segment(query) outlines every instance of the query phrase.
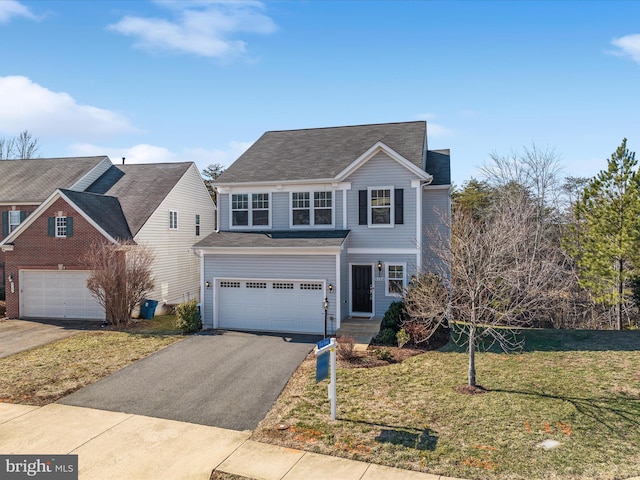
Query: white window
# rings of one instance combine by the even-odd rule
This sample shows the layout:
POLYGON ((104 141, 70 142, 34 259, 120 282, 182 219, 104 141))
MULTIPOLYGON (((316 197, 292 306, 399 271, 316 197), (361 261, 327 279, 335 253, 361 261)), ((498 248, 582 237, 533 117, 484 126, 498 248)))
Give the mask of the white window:
POLYGON ((201 215, 197 214, 195 216, 195 234, 196 236, 200 236, 200 216, 201 215))
POLYGON ((170 211, 169 214, 169 228, 173 230, 178 229, 178 212, 176 211, 170 211))
POLYGON ((251 202, 249 194, 232 194, 231 199, 231 226, 269 226, 270 222, 269 207, 269 193, 259 193, 257 194, 251 194, 251 202))
POLYGON ((20 211, 15 211, 13 210, 8 212, 8 225, 9 233, 10 233, 16 229, 21 222, 20 219, 20 211))
POLYGON ((374 226, 389 226, 393 225, 393 220, 392 216, 393 209, 392 192, 392 188, 386 187, 374 187, 369 189, 369 225, 374 226))
POLYGON ((333 192, 291 192, 292 219, 292 226, 320 226, 325 225, 329 226, 333 225, 333 192))
POLYGON ((405 282, 405 264, 386 264, 386 296, 401 296, 406 285, 405 282))
POLYGON ((65 216, 58 216, 56 217, 55 218, 55 236, 60 238, 62 237, 66 237, 67 235, 67 217, 65 216))

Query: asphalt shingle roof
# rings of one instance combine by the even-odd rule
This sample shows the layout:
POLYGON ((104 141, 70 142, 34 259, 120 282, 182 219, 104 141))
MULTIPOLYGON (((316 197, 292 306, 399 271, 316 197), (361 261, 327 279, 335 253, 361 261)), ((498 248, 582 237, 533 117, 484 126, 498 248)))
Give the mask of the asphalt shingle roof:
POLYGON ((104 156, 94 157, 58 158, 45 158, 21 160, 0 160, 0 202, 18 202, 41 203, 47 198, 58 188, 69 188, 88 173, 93 168, 108 157, 104 156))
POLYGON ((217 179, 216 183, 222 184, 241 182, 284 181, 333 178, 379 141, 380 141, 422 169, 425 146, 427 125, 423 120, 414 122, 394 123, 266 132, 217 179))
POLYGON ((173 163, 114 165, 90 186, 86 191, 90 193, 102 194, 118 198, 120 204, 132 234, 135 235, 170 192, 190 167, 193 163, 187 162, 173 163))
POLYGON ((251 248, 264 247, 268 248, 313 247, 338 247, 342 245, 349 233, 350 230, 297 231, 272 231, 250 232, 215 232, 209 235, 194 246, 194 248, 251 248))
POLYGON ((116 197, 108 196, 92 193, 80 192, 61 189, 60 191, 71 200, 74 204, 91 218, 104 230, 115 239, 124 240, 128 240, 132 239, 132 235, 126 220, 119 201, 116 197))

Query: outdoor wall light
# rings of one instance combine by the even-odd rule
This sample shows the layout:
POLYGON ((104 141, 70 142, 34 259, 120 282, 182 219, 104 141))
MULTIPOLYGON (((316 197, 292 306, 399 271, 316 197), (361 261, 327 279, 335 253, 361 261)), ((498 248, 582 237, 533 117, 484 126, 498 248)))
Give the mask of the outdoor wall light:
POLYGON ((8 276, 8 280, 11 284, 13 281, 13 276, 14 275, 10 274, 8 276))
POLYGON ((211 286, 211 285, 209 281, 207 281, 205 282, 205 286, 208 290, 211 286))
POLYGON ((377 262, 377 266, 378 272, 382 272, 382 269, 383 265, 381 261, 380 260, 377 262))
POLYGON ((334 288, 332 284, 329 284, 328 287, 329 292, 332 293, 334 288))

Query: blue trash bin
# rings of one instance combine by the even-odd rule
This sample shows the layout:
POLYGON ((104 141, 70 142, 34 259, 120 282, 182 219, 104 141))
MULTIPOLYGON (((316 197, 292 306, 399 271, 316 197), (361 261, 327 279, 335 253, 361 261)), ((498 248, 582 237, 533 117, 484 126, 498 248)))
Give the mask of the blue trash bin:
POLYGON ((153 319, 155 314, 155 310, 158 304, 158 301, 150 300, 145 300, 142 304, 140 308, 140 316, 144 319, 153 319))

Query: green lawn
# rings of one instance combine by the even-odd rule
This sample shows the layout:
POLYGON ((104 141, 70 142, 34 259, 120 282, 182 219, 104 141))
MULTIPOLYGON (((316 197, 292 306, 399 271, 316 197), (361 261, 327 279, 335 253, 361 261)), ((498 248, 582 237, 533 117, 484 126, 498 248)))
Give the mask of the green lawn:
POLYGON ((527 330, 525 351, 520 354, 480 353, 476 358, 478 383, 491 391, 472 396, 456 393, 455 387, 466 383, 467 355, 450 346, 411 358, 400 364, 364 369, 338 368, 338 421, 330 422, 326 382, 315 385, 313 358, 309 358, 300 368, 274 407, 254 435, 256 439, 298 448, 438 474, 475 479, 620 479, 640 474, 640 332, 527 330), (545 450, 535 445, 550 439, 559 442, 557 449, 545 450), (284 421, 291 427, 280 431, 275 427, 284 421))

